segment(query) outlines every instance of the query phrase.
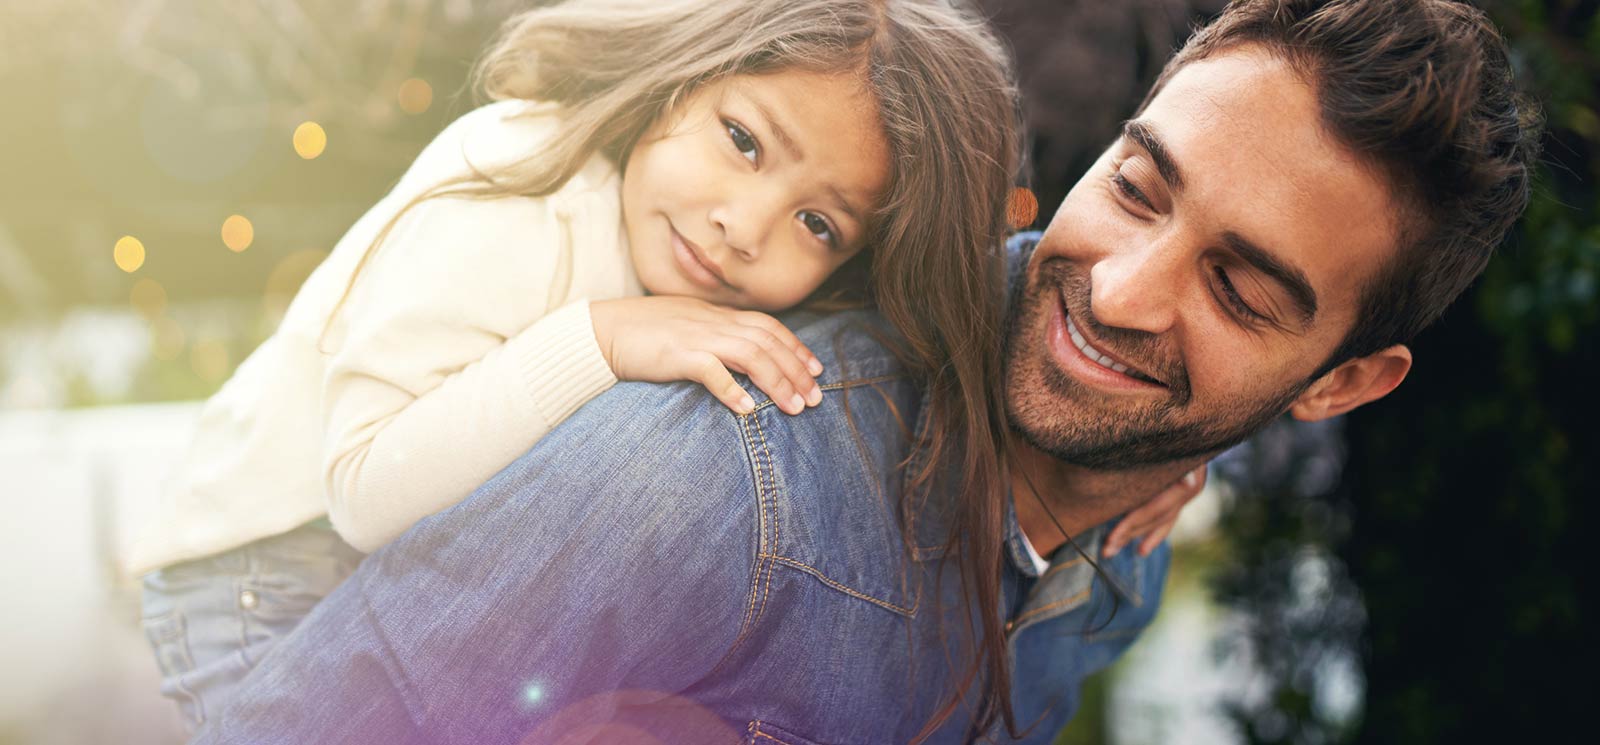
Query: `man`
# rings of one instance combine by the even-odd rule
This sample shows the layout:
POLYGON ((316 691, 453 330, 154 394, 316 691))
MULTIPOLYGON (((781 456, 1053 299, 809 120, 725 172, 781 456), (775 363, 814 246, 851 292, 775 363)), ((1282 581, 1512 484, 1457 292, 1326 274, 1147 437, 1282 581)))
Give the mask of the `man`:
POLYGON ((1405 344, 1475 277, 1526 201, 1534 116, 1514 98, 1502 40, 1475 9, 1445 0, 1242 0, 1200 33, 1170 62, 1139 114, 1065 199, 1046 233, 1016 241, 1004 386, 1009 421, 1022 440, 1010 455, 1011 496, 1002 541, 1003 679, 960 686, 986 639, 971 587, 944 567, 940 546, 961 495, 936 494, 910 504, 909 530, 897 517, 927 411, 861 313, 789 320, 828 367, 825 404, 797 418, 763 410, 734 418, 694 387, 622 386, 596 401, 459 507, 428 520, 368 562, 254 673, 234 705, 202 732, 201 742, 679 742, 816 743, 1049 739, 1073 713, 1081 679, 1111 662, 1153 617, 1169 555, 1122 553, 1090 565, 1113 520, 1143 499, 1285 412, 1308 421, 1336 415, 1381 398, 1403 381, 1412 361, 1405 344))

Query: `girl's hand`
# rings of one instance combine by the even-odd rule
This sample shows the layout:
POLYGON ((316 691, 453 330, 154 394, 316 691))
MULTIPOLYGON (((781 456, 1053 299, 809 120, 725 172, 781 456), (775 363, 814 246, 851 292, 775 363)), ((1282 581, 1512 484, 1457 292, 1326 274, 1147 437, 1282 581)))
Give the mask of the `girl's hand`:
POLYGON ((690 297, 652 296, 591 302, 590 311, 597 340, 608 365, 619 379, 648 382, 697 381, 737 414, 753 412, 756 403, 731 376, 730 370, 747 375, 784 412, 793 415, 820 403, 823 395, 814 378, 823 371, 816 356, 780 322, 765 313, 727 308, 690 297))
POLYGON ((1142 536, 1138 549, 1140 556, 1148 556, 1171 531, 1182 509, 1202 491, 1207 475, 1207 466, 1202 465, 1165 489, 1147 502, 1131 511, 1118 524, 1103 544, 1102 556, 1107 559, 1116 554, 1129 542, 1142 536))

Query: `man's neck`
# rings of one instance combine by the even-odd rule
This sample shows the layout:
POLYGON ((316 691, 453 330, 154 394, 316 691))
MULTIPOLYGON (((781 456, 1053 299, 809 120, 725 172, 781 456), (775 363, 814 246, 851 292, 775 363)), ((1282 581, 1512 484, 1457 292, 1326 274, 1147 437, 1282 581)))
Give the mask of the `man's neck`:
POLYGON ((1049 557, 1066 541, 1062 529, 1076 539, 1088 530, 1140 505, 1202 463, 1203 459, 1170 463, 1130 470, 1108 471, 1088 469, 1061 461, 1036 449, 1019 439, 1014 443, 1009 460, 1013 502, 1020 528, 1040 556, 1049 557))

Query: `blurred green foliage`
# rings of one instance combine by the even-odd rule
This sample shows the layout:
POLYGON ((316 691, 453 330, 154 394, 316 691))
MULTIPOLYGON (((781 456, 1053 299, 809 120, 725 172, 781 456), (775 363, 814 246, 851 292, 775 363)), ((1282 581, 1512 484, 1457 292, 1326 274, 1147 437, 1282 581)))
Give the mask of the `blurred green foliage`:
POLYGON ((1344 424, 1348 457, 1342 481, 1332 492, 1309 496, 1277 482, 1249 492, 1223 524, 1238 551, 1217 581, 1223 599, 1251 620, 1247 636, 1273 694, 1235 707, 1234 716, 1250 743, 1440 743, 1548 740, 1582 730, 1588 685, 1570 682, 1586 674, 1584 622, 1594 565, 1579 548, 1600 484, 1595 470, 1600 444, 1592 418, 1600 409, 1596 383, 1600 362, 1600 117, 1600 4, 1591 0, 1520 0, 1485 4, 1510 39, 1523 86, 1544 106, 1548 129, 1532 205, 1482 279, 1437 324, 1414 341, 1416 365, 1406 383, 1385 401, 1355 411, 1344 424), (1338 648, 1358 656, 1365 690, 1361 717, 1352 725, 1330 720, 1318 707, 1319 675, 1305 663, 1338 648), (1329 556, 1328 579, 1310 608, 1290 556, 1329 556))

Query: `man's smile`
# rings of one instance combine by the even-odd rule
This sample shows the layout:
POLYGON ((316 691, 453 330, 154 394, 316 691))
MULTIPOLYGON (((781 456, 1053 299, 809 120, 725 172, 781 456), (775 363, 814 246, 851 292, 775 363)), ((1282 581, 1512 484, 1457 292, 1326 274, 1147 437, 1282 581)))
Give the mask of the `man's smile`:
POLYGON ((1074 320, 1068 311, 1064 292, 1058 294, 1049 320, 1048 339, 1059 364, 1074 376, 1098 387, 1134 391, 1150 391, 1168 388, 1162 382, 1120 357, 1107 352, 1104 343, 1099 343, 1074 320))

